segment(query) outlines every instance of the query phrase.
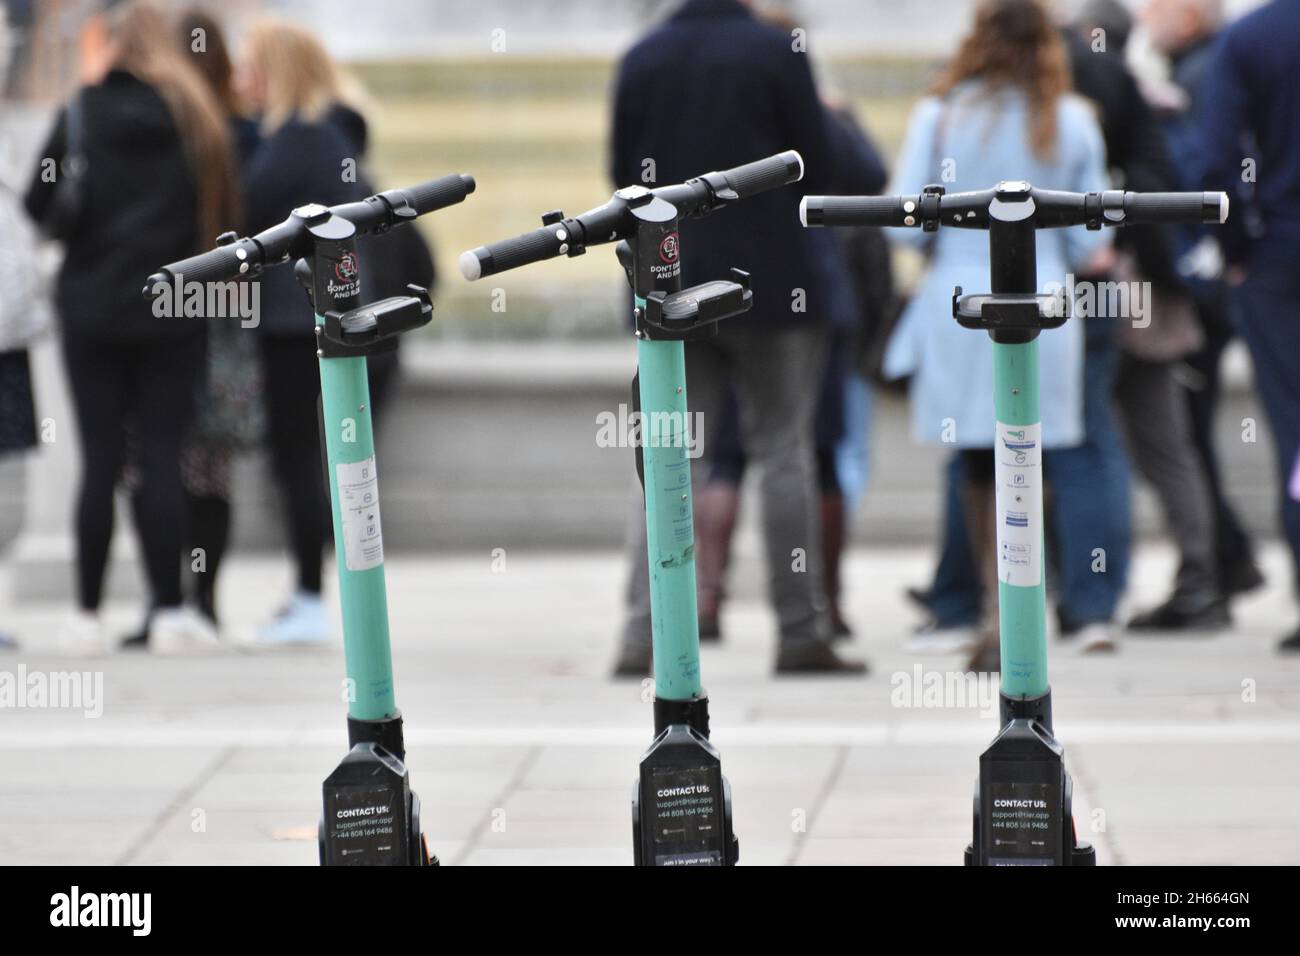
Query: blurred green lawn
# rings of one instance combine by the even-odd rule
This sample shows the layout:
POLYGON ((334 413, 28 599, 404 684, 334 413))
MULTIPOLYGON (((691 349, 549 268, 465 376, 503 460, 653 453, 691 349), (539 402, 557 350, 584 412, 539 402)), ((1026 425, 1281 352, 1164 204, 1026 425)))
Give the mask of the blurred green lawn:
MULTIPOLYGON (((625 328, 618 314, 620 278, 610 250, 602 248, 570 261, 530 267, 472 286, 461 279, 455 260, 463 249, 535 228, 542 213, 555 208, 577 213, 601 202, 613 188, 606 175, 608 116, 614 61, 593 59, 546 60, 504 57, 353 64, 351 70, 368 95, 372 134, 371 168, 382 186, 400 186, 452 172, 472 172, 479 190, 466 202, 429 218, 422 224, 433 243, 441 279, 433 334, 458 338, 613 335, 625 328), (493 311, 493 289, 505 289, 505 311, 493 311)), ((897 151, 910 106, 926 85, 928 64, 904 60, 845 60, 823 65, 824 88, 850 103, 888 159, 897 151)))

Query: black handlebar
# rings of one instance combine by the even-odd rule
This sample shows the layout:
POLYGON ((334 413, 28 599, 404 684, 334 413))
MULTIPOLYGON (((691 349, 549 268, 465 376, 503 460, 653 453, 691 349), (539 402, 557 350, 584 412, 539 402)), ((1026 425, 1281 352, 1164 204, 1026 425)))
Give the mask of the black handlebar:
POLYGON ((568 251, 570 235, 562 223, 559 227, 544 227, 519 236, 503 240, 463 253, 460 258, 461 271, 465 278, 471 281, 533 263, 550 259, 568 251))
POLYGON ((255 276, 265 268, 310 254, 311 240, 309 227, 332 217, 343 219, 353 226, 357 235, 378 234, 439 209, 462 202, 476 188, 474 177, 463 174, 454 174, 414 186, 386 191, 362 200, 329 208, 309 205, 295 209, 288 219, 250 238, 238 238, 232 232, 218 239, 218 247, 199 255, 165 266, 147 280, 143 295, 151 298, 176 281, 206 283, 255 276))
POLYGON ((743 199, 801 180, 804 172, 802 158, 798 152, 792 150, 778 154, 716 174, 726 181, 737 197, 743 199))
POLYGON ((169 286, 178 276, 183 281, 203 282, 226 281, 250 270, 260 253, 253 240, 241 238, 235 242, 220 246, 202 254, 165 266, 146 281, 145 297, 152 297, 160 285, 169 286))
POLYGON ((463 202, 469 194, 473 193, 476 187, 475 179, 467 174, 453 174, 402 189, 392 190, 378 194, 392 205, 396 205, 399 198, 404 199, 415 209, 416 216, 422 216, 440 209, 463 202))
POLYGON ((1224 223, 1228 217, 1229 201, 1226 192, 1151 192, 1147 193, 1125 192, 1124 197, 1124 212, 1127 219, 1142 223, 1224 223))
POLYGON ((1228 216, 1228 196, 1219 192, 1145 193, 1114 190, 1082 193, 1035 189, 1024 183, 1001 183, 994 189, 945 195, 940 187, 927 187, 921 194, 893 196, 805 196, 800 204, 800 221, 805 227, 838 226, 919 227, 929 231, 939 227, 986 229, 999 210, 1026 203, 1038 229, 1085 224, 1090 230, 1108 226, 1186 223, 1223 223, 1228 216))
POLYGON ((904 207, 907 202, 916 203, 917 197, 891 196, 805 196, 800 203, 800 221, 805 227, 873 225, 878 226, 905 226, 908 213, 904 207))
POLYGON ((584 253, 587 247, 628 238, 635 228, 631 210, 657 199, 675 206, 679 217, 701 217, 731 203, 801 180, 803 175, 803 162, 798 152, 791 150, 724 171, 708 173, 679 184, 650 189, 634 186, 618 190, 610 202, 575 217, 565 219, 559 212, 543 217, 544 226, 531 232, 466 251, 460 258, 461 273, 470 281, 564 254, 574 256, 584 253))

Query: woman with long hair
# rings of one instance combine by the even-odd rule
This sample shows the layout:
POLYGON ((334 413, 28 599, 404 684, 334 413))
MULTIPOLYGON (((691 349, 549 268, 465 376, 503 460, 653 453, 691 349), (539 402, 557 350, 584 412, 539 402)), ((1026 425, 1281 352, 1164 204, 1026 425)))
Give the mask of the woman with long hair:
POLYGON ((212 644, 215 634, 196 612, 182 608, 181 567, 186 513, 178 462, 181 442, 193 416, 195 389, 204 365, 205 331, 202 319, 157 315, 141 295, 142 280, 162 264, 198 253, 233 224, 234 194, 229 130, 215 98, 176 45, 174 23, 160 8, 144 0, 104 4, 85 24, 79 42, 81 86, 57 121, 25 200, 29 213, 56 233, 66 246, 57 288, 64 358, 78 423, 82 470, 76 506, 78 612, 63 631, 63 644, 70 652, 97 653, 109 647, 98 616, 114 521, 114 490, 123 468, 128 429, 138 446, 139 486, 135 516, 153 609, 150 642, 159 652, 180 652, 212 644))
MULTIPOLYGON (((915 106, 890 193, 916 193, 928 183, 942 183, 949 192, 986 188, 1001 180, 1026 180, 1038 187, 1081 191, 1106 189, 1104 144, 1092 107, 1069 92, 1071 84, 1066 49, 1044 6, 1037 0, 984 0, 976 7, 974 24, 929 96, 915 106)), ((988 287, 988 239, 981 231, 941 230, 929 248, 927 269, 890 342, 884 362, 888 377, 909 377, 913 429, 918 440, 956 446, 964 479, 961 495, 972 559, 983 587, 973 666, 986 670, 998 667, 997 564, 994 518, 993 461, 994 423, 991 340, 958 326, 950 313, 953 286, 975 291, 988 287)), ((1042 427, 1047 475, 1051 474, 1050 449, 1078 445, 1083 438, 1083 326, 1076 320, 1040 337, 1042 427)), ((1060 282, 1106 248, 1106 234, 1078 227, 1041 233, 1038 240, 1038 283, 1060 282)), ((932 234, 907 231, 896 238, 919 245, 928 243, 932 234)))
MULTIPOLYGON (((247 36, 238 79, 241 91, 258 118, 262 140, 246 168, 245 198, 249 231, 257 231, 284 220, 294 208, 309 203, 332 205, 364 197, 365 190, 355 170, 363 148, 364 123, 356 112, 343 106, 343 84, 337 69, 319 41, 306 30, 288 22, 267 19, 255 25, 247 36)), ((322 564, 328 529, 328 499, 323 481, 317 407, 320 385, 313 310, 290 269, 269 271, 262 280, 260 338, 269 444, 273 467, 287 516, 297 575, 296 590, 278 616, 260 632, 259 639, 266 644, 308 644, 326 641, 331 630, 322 599, 322 564)))
MULTIPOLYGON (((217 581, 231 534, 234 460, 236 452, 255 444, 261 436, 260 371, 256 347, 256 333, 235 322, 218 320, 208 323, 206 364, 196 395, 196 415, 181 447, 181 472, 187 510, 186 554, 203 556, 190 562, 193 606, 217 628, 217 581)), ((241 172, 259 142, 256 124, 245 115, 234 85, 234 69, 222 25, 205 11, 193 7, 180 15, 175 25, 181 50, 205 82, 228 125, 237 166, 241 172)), ((124 646, 143 646, 148 640, 148 620, 142 633, 128 639, 124 646)), ((235 204, 238 215, 227 228, 242 231, 242 201, 235 204)), ((142 507, 138 494, 132 499, 137 508, 142 507)), ((236 196, 243 176, 236 175, 236 196)))
MULTIPOLYGON (((184 552, 190 555, 190 599, 194 607, 216 628, 219 624, 217 612, 217 582, 229 541, 232 515, 234 453, 255 444, 261 436, 260 373, 255 332, 236 322, 219 320, 208 323, 206 362, 196 394, 195 417, 182 443, 180 464, 187 519, 184 552)), ((180 48, 208 86, 228 124, 237 165, 244 166, 254 150, 259 139, 256 124, 244 114, 234 87, 234 70, 221 24, 201 9, 184 11, 175 24, 180 48)), ((141 509, 139 470, 129 456, 126 477, 135 509, 141 509)), ((147 613, 142 631, 124 640, 124 650, 147 647, 151 619, 147 613)), ((242 230, 242 203, 235 203, 239 215, 228 228, 242 230)))

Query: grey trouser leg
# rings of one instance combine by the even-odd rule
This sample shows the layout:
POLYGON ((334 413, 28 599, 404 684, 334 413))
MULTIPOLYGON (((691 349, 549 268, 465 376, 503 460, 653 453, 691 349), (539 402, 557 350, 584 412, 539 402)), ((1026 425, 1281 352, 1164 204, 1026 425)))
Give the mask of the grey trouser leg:
POLYGON ((769 579, 769 597, 778 621, 779 637, 783 647, 827 639, 829 631, 821 568, 821 531, 815 468, 813 416, 825 370, 826 334, 820 327, 763 334, 735 333, 726 341, 737 398, 743 442, 749 460, 761 469, 762 526, 769 579))
MULTIPOLYGON (((769 575, 769 596, 777 618, 780 641, 787 646, 827 639, 826 604, 821 583, 820 549, 812 419, 824 367, 826 338, 821 328, 784 331, 722 332, 716 339, 687 345, 687 396, 690 410, 703 416, 703 433, 707 435, 720 403, 722 386, 729 380, 736 390, 744 446, 749 461, 760 469, 764 541, 769 575)), ((627 617, 623 634, 625 646, 649 646, 651 639, 650 608, 643 502, 638 487, 628 537, 630 571, 627 590, 627 617)), ((699 488, 708 475, 708 447, 693 463, 693 486, 699 488)))
POLYGON ((1175 540, 1182 560, 1175 583, 1175 593, 1182 597, 1207 601, 1217 596, 1214 553, 1213 504, 1205 474, 1194 447, 1186 399, 1173 374, 1172 363, 1153 363, 1126 357, 1122 360, 1116 382, 1116 397, 1127 435, 1130 453, 1141 475, 1154 489, 1162 505, 1167 533, 1175 540))

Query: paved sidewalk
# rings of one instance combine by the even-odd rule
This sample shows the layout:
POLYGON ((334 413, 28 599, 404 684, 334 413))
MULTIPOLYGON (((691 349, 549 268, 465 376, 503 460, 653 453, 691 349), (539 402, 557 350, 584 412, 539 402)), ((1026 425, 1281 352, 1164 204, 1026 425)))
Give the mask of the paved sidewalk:
MULTIPOLYGON (((640 752, 649 741, 651 717, 643 687, 606 680, 624 570, 618 554, 511 554, 502 573, 493 573, 491 555, 388 562, 399 701, 408 721, 409 760, 431 846, 446 864, 631 863, 629 793, 640 752)), ((344 752, 341 652, 251 653, 183 660, 121 655, 92 662, 55 657, 52 639, 62 608, 0 606, 0 626, 23 637, 24 651, 0 656, 0 673, 87 670, 103 674, 103 716, 88 719, 78 710, 0 709, 0 863, 313 864, 320 782, 344 752)), ((725 644, 704 651, 703 671, 712 702, 714 737, 735 793, 736 827, 745 864, 907 863, 956 864, 969 837, 971 796, 979 753, 996 727, 973 706, 903 707, 897 699, 917 675, 957 668, 957 658, 909 656, 902 647, 915 618, 902 597, 902 587, 924 581, 931 555, 919 550, 855 550, 848 565, 849 614, 862 635, 852 647, 872 660, 873 673, 862 680, 773 679, 770 614, 745 588, 724 617, 725 644)), ((1239 603, 1235 630, 1215 638, 1130 640, 1116 657, 1080 659, 1057 653, 1052 664, 1057 725, 1076 784, 1076 818, 1106 863, 1300 863, 1300 661, 1275 655, 1276 638, 1294 622, 1283 553, 1273 546, 1264 555, 1271 588, 1239 603)), ((288 582, 287 567, 267 559, 237 559, 224 580, 222 600, 231 633, 246 633, 274 608, 288 582)), ((1136 600, 1159 599, 1174 559, 1167 550, 1147 547, 1138 554, 1136 600)), ((113 606, 109 617, 122 631, 135 623, 133 607, 113 606)))

